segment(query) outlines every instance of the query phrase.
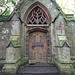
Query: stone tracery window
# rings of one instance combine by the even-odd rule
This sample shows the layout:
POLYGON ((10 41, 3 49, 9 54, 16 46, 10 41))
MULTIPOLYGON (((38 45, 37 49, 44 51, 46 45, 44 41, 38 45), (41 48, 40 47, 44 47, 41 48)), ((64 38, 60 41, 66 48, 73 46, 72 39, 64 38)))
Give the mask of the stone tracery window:
POLYGON ((29 14, 27 18, 27 24, 47 24, 48 22, 48 18, 45 12, 38 6, 36 6, 29 14))

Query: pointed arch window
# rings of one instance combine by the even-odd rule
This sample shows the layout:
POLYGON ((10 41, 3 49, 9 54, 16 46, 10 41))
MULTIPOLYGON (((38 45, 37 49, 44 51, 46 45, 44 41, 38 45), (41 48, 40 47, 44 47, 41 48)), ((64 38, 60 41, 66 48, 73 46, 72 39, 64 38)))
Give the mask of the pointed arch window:
POLYGON ((27 24, 48 24, 48 18, 46 14, 43 10, 44 9, 42 9, 38 6, 36 6, 29 14, 27 18, 27 24))

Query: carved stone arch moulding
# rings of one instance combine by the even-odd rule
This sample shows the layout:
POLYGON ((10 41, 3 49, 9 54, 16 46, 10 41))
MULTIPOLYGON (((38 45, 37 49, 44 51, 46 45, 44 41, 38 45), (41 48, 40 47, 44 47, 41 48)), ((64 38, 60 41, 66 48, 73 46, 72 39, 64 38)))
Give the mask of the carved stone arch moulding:
POLYGON ((34 24, 32 25, 37 24, 42 25, 46 24, 50 24, 51 22, 51 17, 50 13, 46 7, 42 4, 40 2, 36 2, 30 6, 26 12, 24 16, 24 23, 27 24, 34 24))
POLYGON ((28 33, 31 34, 29 33, 38 32, 42 32, 47 34, 49 31, 48 30, 41 27, 35 27, 30 29, 26 32, 28 33))

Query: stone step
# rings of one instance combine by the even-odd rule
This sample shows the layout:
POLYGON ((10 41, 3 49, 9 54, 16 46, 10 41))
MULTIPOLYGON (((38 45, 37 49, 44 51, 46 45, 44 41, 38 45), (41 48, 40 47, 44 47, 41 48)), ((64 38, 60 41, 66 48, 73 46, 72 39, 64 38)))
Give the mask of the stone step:
POLYGON ((16 74, 19 75, 61 75, 58 73, 18 73, 20 74, 16 74))
POLYGON ((60 75, 59 72, 59 71, 55 65, 51 64, 47 64, 41 63, 43 64, 40 63, 36 63, 38 64, 30 65, 25 65, 18 70, 18 75, 60 75))

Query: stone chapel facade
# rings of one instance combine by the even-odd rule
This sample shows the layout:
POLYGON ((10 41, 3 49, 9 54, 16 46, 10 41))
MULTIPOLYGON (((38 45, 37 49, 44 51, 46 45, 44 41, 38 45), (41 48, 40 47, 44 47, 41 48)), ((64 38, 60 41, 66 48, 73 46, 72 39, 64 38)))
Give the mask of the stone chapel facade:
POLYGON ((24 63, 30 63, 28 64, 37 63, 48 63, 52 64, 52 63, 57 65, 61 72, 65 72, 70 73, 74 72, 75 60, 75 20, 73 14, 64 14, 60 7, 57 4, 55 0, 25 0, 19 5, 16 10, 14 10, 10 16, 4 17, 4 16, 0 18, 0 65, 4 64, 3 68, 2 69, 3 72, 15 72, 18 68, 18 67, 24 63), (66 67, 65 65, 66 63, 66 67))

